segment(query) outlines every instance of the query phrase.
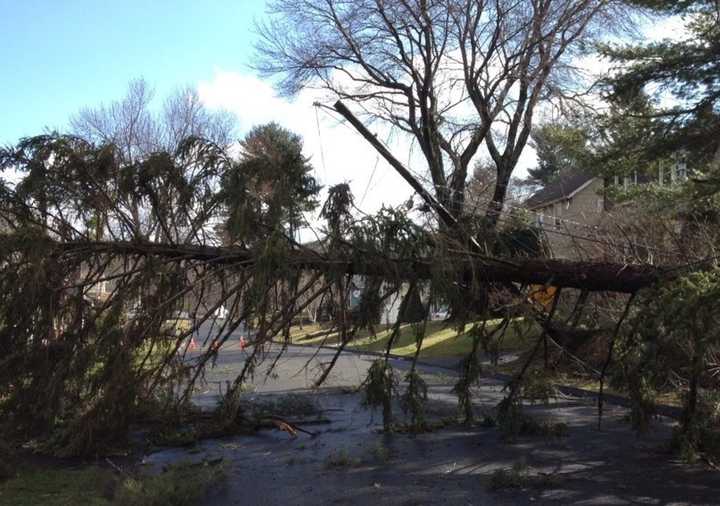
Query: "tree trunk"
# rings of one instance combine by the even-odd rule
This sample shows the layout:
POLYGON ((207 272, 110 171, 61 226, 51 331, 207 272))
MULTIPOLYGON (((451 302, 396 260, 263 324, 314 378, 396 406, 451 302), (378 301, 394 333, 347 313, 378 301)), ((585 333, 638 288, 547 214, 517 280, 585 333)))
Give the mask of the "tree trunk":
MULTIPOLYGON (((445 258, 450 273, 462 268, 480 273, 486 282, 513 282, 529 285, 535 284, 574 288, 590 291, 610 291, 622 293, 633 293, 640 289, 652 286, 662 279, 670 279, 687 273, 687 269, 665 268, 648 265, 619 264, 551 259, 518 258, 508 259, 496 258, 470 251, 456 251, 445 258)), ((117 241, 75 241, 59 242, 46 237, 36 245, 54 249, 54 254, 72 256, 113 255, 119 257, 156 257, 179 262, 193 260, 216 265, 236 265, 241 262, 251 265, 254 260, 254 253, 239 247, 221 247, 117 241)), ((298 250, 290 253, 287 259, 287 268, 319 272, 331 269, 351 274, 374 276, 387 276, 390 272, 401 280, 428 279, 440 273, 438 259, 433 257, 417 258, 391 258, 367 255, 361 261, 349 255, 345 258, 326 258, 312 250, 298 250)), ((0 234, 0 243, 4 244, 11 250, 14 242, 20 251, 26 247, 21 239, 11 234, 0 234)), ((706 267, 701 262, 692 266, 697 271, 706 267)))
POLYGON ((492 230, 496 229, 502 214, 509 184, 510 174, 511 172, 504 167, 497 167, 497 179, 492 198, 488 205, 486 213, 486 226, 492 230))
POLYGON ((695 344, 691 361, 690 379, 687 404, 683 416, 683 430, 686 432, 691 431, 696 415, 697 409, 698 387, 699 377, 702 370, 702 350, 698 349, 697 342, 695 344))

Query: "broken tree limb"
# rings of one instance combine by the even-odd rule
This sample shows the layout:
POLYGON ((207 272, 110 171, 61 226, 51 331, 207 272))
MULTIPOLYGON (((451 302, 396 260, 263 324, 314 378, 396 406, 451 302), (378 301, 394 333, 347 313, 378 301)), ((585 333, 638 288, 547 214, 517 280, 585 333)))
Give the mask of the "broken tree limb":
POLYGON ((541 344, 545 342, 548 330, 554 316, 560 296, 561 291, 557 291, 554 296, 551 308, 544 321, 543 330, 535 345, 518 373, 512 379, 508 385, 510 389, 508 396, 501 403, 510 406, 516 399, 521 387, 523 378, 538 352, 541 344))
MULTIPOLYGON (((451 253, 445 256, 442 263, 432 257, 407 258, 367 255, 342 257, 325 255, 313 250, 301 248, 288 252, 286 259, 287 267, 302 270, 344 272, 351 275, 386 276, 390 267, 394 275, 402 279, 429 279, 446 265, 453 269, 472 269, 483 280, 489 282, 510 282, 526 284, 550 284, 554 286, 574 288, 590 291, 608 291, 622 293, 634 293, 639 290, 653 285, 663 279, 670 279, 683 273, 684 269, 657 266, 530 258, 501 259, 460 253, 451 253)), ((235 266, 240 268, 254 264, 258 257, 255 252, 237 247, 222 247, 144 242, 100 241, 75 241, 61 242, 46 238, 42 246, 51 250, 54 255, 108 255, 122 257, 139 257, 171 259, 177 261, 192 261, 221 266, 235 266)), ((16 239, 12 234, 0 235, 0 241, 7 245, 16 239)), ((18 250, 23 248, 23 244, 18 244, 18 250)))
POLYGON ((453 226, 457 224, 457 220, 428 190, 424 188, 410 172, 390 152, 352 113, 339 99, 334 105, 334 109, 346 119, 378 152, 408 183, 421 197, 432 208, 437 212, 441 220, 448 226, 453 226))
MULTIPOLYGON (((566 262, 555 260, 536 259, 522 262, 513 266, 491 266, 492 260, 482 267, 487 281, 547 284, 552 286, 578 288, 587 292, 598 291, 612 291, 624 293, 634 293, 638 290, 653 284, 663 277, 661 270, 648 266, 634 266, 589 262, 566 262), (553 276, 556 272, 558 279, 553 276)), ((458 218, 445 208, 388 149, 378 138, 367 129, 363 124, 339 99, 334 105, 334 109, 350 123, 355 129, 408 183, 437 215, 441 221, 450 228, 457 228, 458 218)), ((482 256, 483 251, 474 237, 465 236, 473 255, 482 256)))

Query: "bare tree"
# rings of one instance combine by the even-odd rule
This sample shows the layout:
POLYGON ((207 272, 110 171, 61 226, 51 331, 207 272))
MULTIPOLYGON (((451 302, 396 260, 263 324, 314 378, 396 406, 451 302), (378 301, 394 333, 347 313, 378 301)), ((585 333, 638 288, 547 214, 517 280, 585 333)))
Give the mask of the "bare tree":
POLYGON ((196 90, 189 86, 178 89, 165 100, 162 110, 160 128, 165 149, 179 146, 181 142, 189 137, 200 137, 210 140, 220 146, 227 146, 235 140, 233 136, 236 124, 234 116, 226 111, 209 111, 202 103, 196 90))
POLYGON ((132 161, 140 156, 158 150, 160 134, 157 123, 150 110, 150 105, 153 98, 153 92, 144 80, 138 79, 130 82, 126 96, 120 100, 93 108, 84 108, 71 118, 70 123, 71 131, 84 139, 97 144, 113 144, 117 146, 125 160, 132 161))
POLYGON ((458 217, 463 211, 466 180, 471 161, 484 143, 496 167, 496 182, 486 216, 494 227, 504 202, 510 177, 530 134, 534 112, 540 101, 561 97, 575 89, 569 73, 571 57, 584 42, 597 35, 610 14, 617 8, 613 0, 519 0, 510 2, 495 0, 352 0, 275 0, 271 5, 272 20, 262 26, 258 68, 266 75, 283 75, 279 88, 290 95, 309 85, 319 85, 338 98, 354 101, 369 115, 409 134, 421 149, 438 200, 458 217))
MULTIPOLYGON (((158 112, 152 109, 154 94, 145 80, 139 79, 130 82, 127 93, 123 98, 106 105, 82 109, 70 121, 70 129, 76 135, 96 145, 110 145, 114 147, 115 153, 127 167, 132 167, 136 170, 156 152, 175 153, 180 149, 184 141, 191 138, 203 138, 223 149, 232 144, 236 121, 230 112, 208 110, 202 103, 196 91, 190 87, 179 88, 165 100, 158 112)), ((192 219, 188 216, 176 216, 169 211, 162 215, 149 211, 161 204, 171 210, 177 197, 171 181, 167 179, 154 188, 148 188, 156 202, 152 205, 137 192, 124 192, 121 188, 127 186, 127 169, 125 174, 117 174, 107 182, 106 194, 120 213, 127 213, 127 219, 111 230, 107 219, 100 214, 97 218, 97 237, 101 237, 106 232, 137 237, 149 237, 160 234, 168 241, 171 236, 176 240, 187 239, 187 228, 192 219), (173 224, 165 223, 172 214, 173 224)), ((199 167, 190 165, 182 170, 198 172, 199 167)), ((191 235, 199 232, 190 226, 191 235)))
POLYGON ((125 159, 131 162, 154 152, 163 151, 174 152, 184 140, 190 137, 200 137, 209 140, 222 147, 228 146, 233 140, 235 121, 231 113, 224 111, 210 111, 202 104, 196 90, 188 86, 179 88, 166 98, 159 112, 153 111, 151 106, 155 94, 144 79, 137 79, 130 82, 127 93, 123 98, 106 105, 84 108, 71 118, 70 127, 72 132, 89 141, 100 144, 111 143, 120 149, 125 159))

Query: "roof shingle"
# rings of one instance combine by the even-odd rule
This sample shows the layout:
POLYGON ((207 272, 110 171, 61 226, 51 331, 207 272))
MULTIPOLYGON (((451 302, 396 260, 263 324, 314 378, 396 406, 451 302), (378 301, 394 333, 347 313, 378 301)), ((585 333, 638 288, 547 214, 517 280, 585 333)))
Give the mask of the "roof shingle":
POLYGON ((573 173, 561 176, 555 181, 549 184, 542 189, 535 193, 525 201, 525 206, 530 209, 538 208, 553 201, 569 197, 575 191, 594 177, 593 175, 580 172, 573 173))

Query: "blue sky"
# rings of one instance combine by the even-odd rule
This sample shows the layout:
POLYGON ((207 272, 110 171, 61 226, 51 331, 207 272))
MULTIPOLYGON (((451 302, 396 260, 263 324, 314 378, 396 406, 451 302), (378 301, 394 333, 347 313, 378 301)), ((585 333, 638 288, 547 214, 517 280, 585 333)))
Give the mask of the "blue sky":
MULTIPOLYGON (((254 21, 263 18, 266 0, 0 0, 0 145, 15 144, 21 137, 41 134, 46 128, 63 130, 71 116, 85 106, 95 106, 123 98, 130 80, 142 77, 154 88, 157 100, 161 100, 176 88, 187 85, 197 88, 200 98, 208 107, 226 109, 236 115, 239 136, 255 125, 276 121, 302 136, 321 185, 349 182, 362 207, 370 212, 383 204, 395 205, 407 201, 410 188, 353 130, 322 110, 313 107, 314 100, 329 101, 306 89, 292 102, 277 97, 270 83, 259 79, 251 69, 255 43, 254 21)), ((424 164, 407 140, 390 141, 390 148, 416 172, 425 172, 424 164)), ((527 148, 523 153, 515 175, 522 176, 527 168, 537 164, 534 150, 527 148)), ((677 25, 652 26, 648 36, 665 36, 677 30, 677 25)))
POLYGON ((44 128, 61 128, 67 124, 69 116, 85 106, 92 106, 122 97, 131 78, 144 77, 162 98, 176 87, 211 79, 217 68, 248 73, 253 54, 254 30, 253 21, 263 15, 265 0, 125 0, 114 2, 98 0, 0 0, 0 118, 0 144, 13 143, 23 136, 41 133, 44 128))
MULTIPOLYGON (((260 80, 251 69, 256 37, 253 23, 264 16, 266 0, 123 0, 112 2, 105 0, 0 0, 0 145, 15 144, 21 137, 40 134, 46 129, 65 129, 70 117, 84 107, 98 105, 120 99, 125 95, 130 80, 142 77, 154 88, 156 104, 178 87, 188 85, 196 87, 204 103, 209 107, 227 109, 236 115, 239 136, 255 125, 275 121, 300 134, 322 185, 349 182, 369 211, 383 204, 396 204, 406 201, 411 189, 378 156, 358 134, 312 106, 315 96, 306 92, 292 102, 277 97, 270 83, 260 80)), ((406 144, 397 151, 409 151, 406 144)))

